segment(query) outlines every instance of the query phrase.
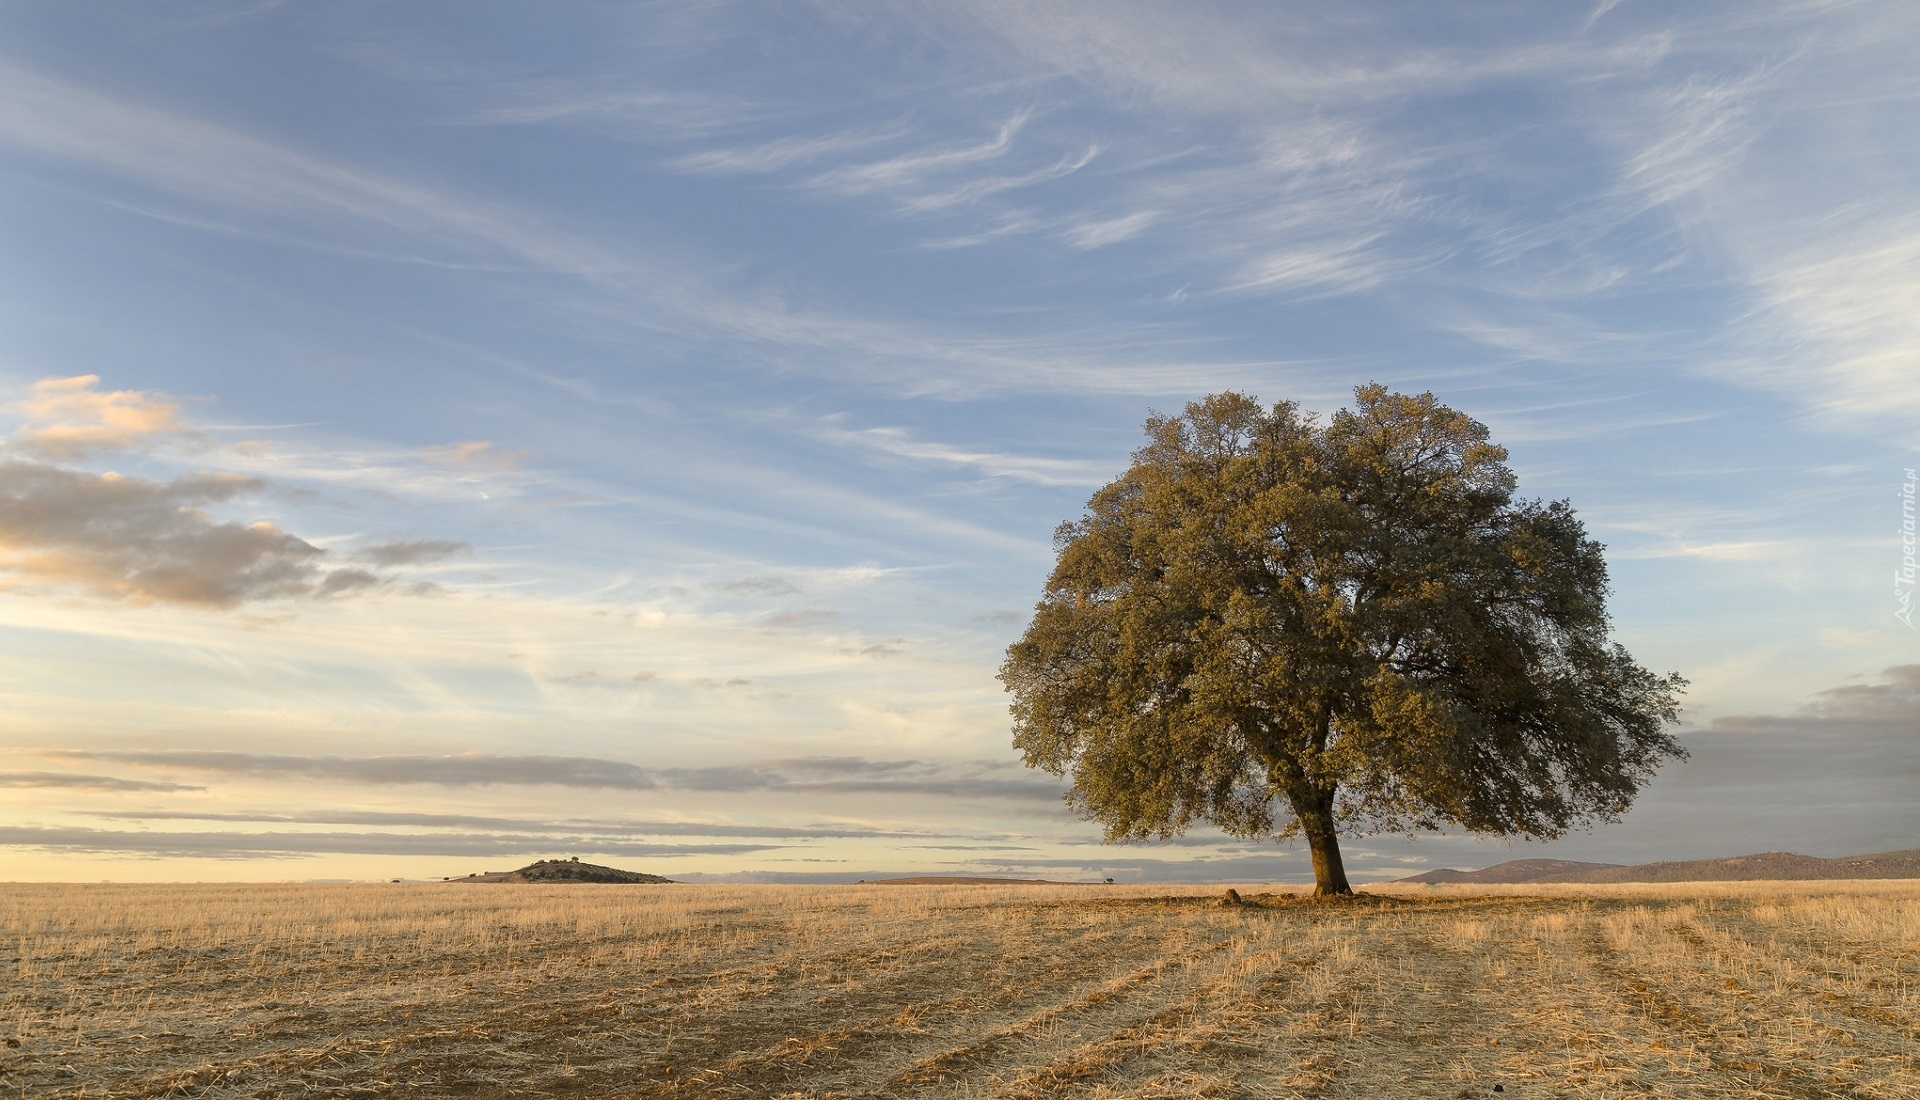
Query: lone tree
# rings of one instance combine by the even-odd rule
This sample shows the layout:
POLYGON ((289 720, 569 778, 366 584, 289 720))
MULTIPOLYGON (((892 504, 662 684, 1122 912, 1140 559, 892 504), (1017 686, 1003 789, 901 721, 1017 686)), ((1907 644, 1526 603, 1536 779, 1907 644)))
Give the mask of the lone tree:
POLYGON ((1582 822, 1616 819, 1665 758, 1685 755, 1665 726, 1676 720, 1683 678, 1651 674, 1609 638, 1603 546, 1588 538, 1568 503, 1514 499, 1515 479, 1483 425, 1425 395, 1407 397, 1375 384, 1356 389, 1356 404, 1323 424, 1290 402, 1263 409, 1254 398, 1229 391, 1189 405, 1182 417, 1152 416, 1130 469, 1092 496, 1084 517, 1055 531, 1057 562, 1028 629, 1009 649, 999 676, 1013 697, 1014 741, 1029 765, 1072 778, 1069 804, 1104 825, 1109 842, 1170 837, 1201 821, 1238 836, 1306 836, 1319 894, 1350 894, 1337 834, 1460 828, 1483 834, 1551 838, 1582 822))

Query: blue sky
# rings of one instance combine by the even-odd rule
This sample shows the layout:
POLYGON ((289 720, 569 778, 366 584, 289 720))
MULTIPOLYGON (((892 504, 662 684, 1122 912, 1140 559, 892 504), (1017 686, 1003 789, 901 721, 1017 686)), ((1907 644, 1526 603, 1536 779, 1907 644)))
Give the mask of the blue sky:
POLYGON ((1890 2, 1661 5, 683 4, 10 4, 0 17, 0 647, 0 879, 438 878, 563 853, 676 876, 849 877, 892 871, 1255 880, 1305 877, 1305 852, 1196 833, 1177 844, 1109 849, 1058 804, 1058 784, 1018 765, 994 671, 1050 568, 1050 531, 1126 465, 1146 416, 1227 387, 1330 412, 1368 380, 1435 395, 1488 424, 1531 497, 1569 498, 1610 553, 1617 634, 1645 665, 1688 676, 1687 763, 1668 767, 1625 821, 1544 846, 1446 837, 1352 839, 1348 863, 1361 878, 1539 854, 1633 862, 1779 848, 1829 855, 1920 846, 1920 634, 1898 617, 1903 481, 1919 462, 1920 8, 1890 2))

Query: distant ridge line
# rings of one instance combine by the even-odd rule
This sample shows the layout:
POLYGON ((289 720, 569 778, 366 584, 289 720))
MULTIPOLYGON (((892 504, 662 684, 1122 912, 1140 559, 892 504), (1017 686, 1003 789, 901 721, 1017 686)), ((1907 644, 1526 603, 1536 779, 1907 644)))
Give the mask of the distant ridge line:
POLYGON ((1635 883, 1726 881, 1797 881, 1920 878, 1920 848, 1861 855, 1826 858, 1777 851, 1714 859, 1655 862, 1631 866, 1548 859, 1514 860, 1472 871, 1440 869, 1392 881, 1418 884, 1635 883))
POLYGON ((1619 869, 1624 865, 1539 858, 1509 861, 1477 870, 1438 869, 1395 881, 1428 884, 1461 883, 1487 884, 1543 881, 1552 876, 1572 875, 1619 869))

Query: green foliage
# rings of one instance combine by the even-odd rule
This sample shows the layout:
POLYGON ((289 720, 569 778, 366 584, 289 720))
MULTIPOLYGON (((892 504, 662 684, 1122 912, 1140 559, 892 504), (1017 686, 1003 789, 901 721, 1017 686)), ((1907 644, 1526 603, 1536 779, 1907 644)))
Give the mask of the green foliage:
POLYGON ((1482 425, 1442 404, 1369 385, 1324 425, 1285 402, 1264 410, 1252 397, 1226 392, 1189 405, 1182 417, 1153 416, 1130 469, 1093 496, 1084 517, 1056 531, 1057 563, 1027 631, 1010 649, 999 675, 1013 698, 1015 742, 1029 765, 1073 778, 1069 801, 1117 841, 1171 836, 1202 820, 1238 836, 1306 834, 1323 892, 1345 892, 1335 833, 1460 828, 1487 834, 1553 838, 1579 822, 1617 818, 1663 759, 1683 754, 1664 726, 1676 720, 1681 677, 1652 675, 1608 639, 1606 563, 1567 503, 1514 499, 1515 479, 1482 425))

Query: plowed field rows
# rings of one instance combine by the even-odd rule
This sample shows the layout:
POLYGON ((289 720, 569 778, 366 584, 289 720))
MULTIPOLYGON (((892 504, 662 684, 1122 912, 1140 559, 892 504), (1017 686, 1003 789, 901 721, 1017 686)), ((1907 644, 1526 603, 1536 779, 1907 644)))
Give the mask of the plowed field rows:
POLYGON ((0 1097, 422 1096, 745 1097, 989 1096, 998 1097, 1920 1097, 1920 884, 1830 883, 1790 885, 1418 889, 1333 904, 1270 896, 1232 907, 1217 888, 910 886, 6 886, 0 896, 0 1097))

